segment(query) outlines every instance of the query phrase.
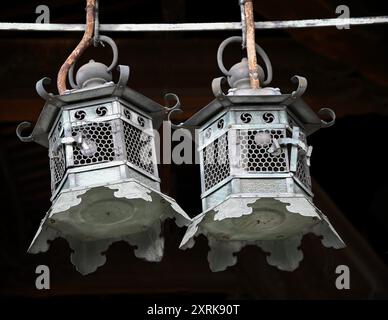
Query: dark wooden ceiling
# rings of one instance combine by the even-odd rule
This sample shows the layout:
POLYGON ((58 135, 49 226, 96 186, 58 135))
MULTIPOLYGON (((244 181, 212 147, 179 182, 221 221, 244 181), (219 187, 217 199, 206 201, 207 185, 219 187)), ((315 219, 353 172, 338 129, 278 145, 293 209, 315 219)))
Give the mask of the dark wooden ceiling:
MULTIPOLYGON (((80 39, 80 33, 34 33, 0 32, 0 138, 2 221, 0 225, 0 259, 2 272, 10 275, 0 286, 0 293, 26 296, 45 295, 34 290, 34 266, 45 263, 53 267, 53 295, 115 293, 171 296, 178 293, 183 295, 206 294, 222 297, 273 298, 362 298, 387 297, 387 270, 388 228, 386 198, 388 194, 388 178, 384 149, 387 138, 388 103, 387 26, 351 27, 348 31, 329 28, 257 32, 257 41, 268 53, 274 68, 274 86, 287 93, 294 89, 289 80, 295 73, 307 77, 310 85, 304 97, 314 110, 330 106, 340 118, 336 126, 318 133, 310 139, 314 146, 313 174, 317 181, 315 188, 317 202, 332 220, 350 247, 342 251, 327 250, 321 247, 318 240, 310 238, 304 242, 305 259, 300 269, 292 273, 284 273, 266 265, 264 255, 253 248, 245 249, 240 256, 240 264, 226 272, 215 274, 209 273, 206 260, 207 246, 204 238, 191 252, 178 252, 175 245, 183 234, 171 225, 166 226, 167 239, 166 256, 161 264, 148 264, 132 257, 132 250, 122 244, 115 244, 108 253, 108 264, 91 276, 82 277, 74 271, 69 261, 70 250, 64 242, 56 241, 48 254, 35 256, 24 253, 50 203, 47 150, 33 144, 23 144, 17 140, 14 133, 17 123, 25 120, 36 121, 42 106, 42 101, 35 92, 35 82, 46 75, 55 80, 57 70, 80 39), (340 292, 334 288, 335 268, 338 264, 348 264, 354 272, 354 289, 350 292, 340 292)), ((116 39, 120 52, 119 62, 131 66, 130 86, 161 103, 164 92, 175 92, 181 97, 184 112, 177 116, 177 121, 186 119, 213 99, 210 86, 212 79, 221 75, 216 64, 217 47, 223 39, 239 32, 189 32, 185 33, 118 33, 109 35, 116 39)), ((239 21, 237 1, 132 0, 128 1, 100 1, 100 23, 139 23, 239 21)), ((304 0, 274 1, 255 1, 255 20, 280 20, 335 17, 335 8, 341 1, 304 0)), ((160 166, 164 191, 175 197, 192 216, 200 212, 198 170, 196 166, 160 166)), ((76 0, 45 1, 51 12, 51 22, 70 23, 84 23, 84 1, 76 0)), ((14 1, 1 4, 0 22, 35 22, 35 9, 40 1, 14 1)), ((382 1, 348 1, 351 16, 387 15, 388 7, 382 1)), ((107 62, 111 58, 108 49, 89 49, 80 63, 91 58, 107 62)), ((242 54, 237 45, 226 52, 226 64, 231 65, 241 59, 242 54)))

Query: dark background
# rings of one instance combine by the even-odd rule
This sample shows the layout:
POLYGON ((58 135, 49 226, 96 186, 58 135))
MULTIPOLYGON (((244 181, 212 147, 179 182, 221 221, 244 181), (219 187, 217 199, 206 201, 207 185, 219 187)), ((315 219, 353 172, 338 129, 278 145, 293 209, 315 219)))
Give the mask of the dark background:
MULTIPOLYGON (((306 76, 310 84, 304 97, 314 110, 330 106, 338 115, 336 126, 317 132, 309 138, 314 150, 312 158, 312 171, 316 203, 328 216, 349 247, 342 250, 324 249, 316 237, 306 236, 302 246, 305 257, 299 269, 291 273, 280 271, 266 264, 264 253, 254 247, 247 247, 240 252, 238 264, 224 272, 210 273, 206 258, 208 248, 205 238, 200 237, 192 250, 182 252, 176 248, 184 232, 168 222, 164 229, 166 240, 165 257, 161 263, 154 264, 135 259, 130 247, 123 243, 114 243, 107 253, 107 263, 89 276, 80 276, 69 261, 70 250, 64 240, 56 240, 46 254, 28 255, 26 250, 50 204, 50 182, 47 150, 35 144, 23 144, 16 139, 15 128, 23 120, 36 121, 43 104, 35 91, 35 82, 46 75, 54 79, 60 66, 81 38, 81 33, 36 33, 0 31, 0 202, 1 206, 0 239, 0 296, 28 299, 61 299, 68 297, 90 299, 94 297, 187 298, 200 297, 238 299, 371 299, 388 297, 388 174, 386 157, 388 109, 387 25, 353 26, 348 31, 331 28, 256 31, 256 39, 272 60, 275 75, 272 85, 287 93, 294 89, 289 79, 295 74, 306 76), (42 292, 35 289, 35 266, 45 264, 51 268, 51 290, 42 292), (351 273, 351 289, 339 291, 335 287, 335 267, 341 264, 349 265, 351 273)), ((131 66, 130 86, 161 103, 163 94, 172 91, 180 96, 185 111, 178 115, 176 121, 185 120, 213 99, 210 86, 212 79, 221 75, 216 64, 216 49, 224 38, 241 32, 216 32, 154 33, 123 33, 107 34, 116 40, 120 51, 119 62, 131 66)), ((100 22, 105 23, 227 22, 240 20, 238 1, 131 0, 127 1, 100 1, 100 22)), ((255 21, 336 17, 335 9, 338 4, 348 4, 352 17, 388 14, 387 4, 382 1, 335 1, 305 0, 287 1, 255 1, 255 21)), ((35 7, 40 4, 49 5, 52 23, 84 23, 85 1, 76 0, 58 1, 10 1, 1 3, 0 22, 36 22, 35 7)), ((200 200, 199 168, 195 165, 173 166, 164 165, 159 168, 164 192, 174 197, 192 217, 201 211, 200 200)), ((91 58, 108 63, 110 58, 109 49, 91 49, 86 52, 80 63, 91 58)), ((237 45, 226 52, 226 63, 230 66, 240 60, 242 54, 237 45)), ((56 89, 53 84, 50 89, 55 93, 56 89)))

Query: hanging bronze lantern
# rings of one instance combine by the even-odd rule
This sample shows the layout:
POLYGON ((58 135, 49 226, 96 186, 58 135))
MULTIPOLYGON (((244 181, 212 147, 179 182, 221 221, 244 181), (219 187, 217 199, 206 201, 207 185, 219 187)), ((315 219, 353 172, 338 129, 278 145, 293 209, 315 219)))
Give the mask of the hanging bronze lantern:
POLYGON ((116 66, 118 54, 116 46, 112 39, 101 35, 99 39, 110 45, 113 51, 113 63, 108 67, 101 63, 92 60, 79 69, 74 82, 72 67, 69 73, 69 81, 73 88, 58 96, 48 93, 43 87, 50 81, 47 77, 37 83, 37 92, 46 102, 31 135, 23 136, 23 130, 30 126, 29 122, 20 124, 16 132, 22 141, 33 141, 49 149, 52 195, 52 205, 43 220, 28 250, 31 254, 48 250, 50 241, 58 237, 66 238, 73 251, 71 261, 82 274, 93 272, 98 267, 104 264, 106 259, 101 253, 107 250, 112 242, 123 240, 136 247, 135 255, 148 261, 160 261, 163 255, 163 239, 160 235, 162 222, 168 218, 175 218, 177 225, 182 226, 187 225, 191 220, 173 199, 164 194, 160 190, 154 134, 154 130, 158 129, 166 112, 166 108, 153 101, 128 87, 129 67, 120 65, 118 83, 113 83, 111 70, 116 66))
MULTIPOLYGON (((264 87, 252 89, 250 85, 248 62, 244 59, 228 70, 223 66, 222 57, 224 48, 231 42, 241 42, 241 37, 232 37, 221 43, 218 52, 218 66, 225 75, 231 88, 226 96, 222 91, 221 85, 225 77, 214 79, 212 86, 215 99, 183 124, 184 127, 200 127, 197 140, 200 159, 203 213, 194 218, 181 243, 181 248, 191 247, 195 236, 202 234, 208 238, 210 249, 208 256, 210 267, 213 271, 221 271, 236 263, 237 258, 234 254, 240 251, 245 245, 257 245, 269 254, 267 258, 268 263, 282 270, 292 271, 297 268, 303 257, 300 247, 303 234, 312 233, 323 237, 322 242, 326 247, 341 248, 345 245, 326 217, 312 202, 313 197, 309 167, 312 148, 307 143, 307 137, 319 129, 332 125, 336 117, 331 109, 322 109, 319 113, 325 113, 333 118, 329 123, 320 119, 301 98, 307 87, 307 80, 297 75, 291 79, 298 84, 298 89, 290 94, 282 94, 278 88, 264 87)), ((270 60, 262 48, 256 44, 257 52, 265 62, 266 74, 260 66, 256 69, 261 85, 268 85, 272 78, 272 68, 270 60)))

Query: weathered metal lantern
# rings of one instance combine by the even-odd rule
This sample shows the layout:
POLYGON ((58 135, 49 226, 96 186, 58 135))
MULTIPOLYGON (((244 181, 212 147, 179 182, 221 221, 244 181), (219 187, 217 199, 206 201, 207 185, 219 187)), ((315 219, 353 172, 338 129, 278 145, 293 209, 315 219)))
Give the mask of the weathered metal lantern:
MULTIPOLYGON (((269 264, 288 271, 296 269, 303 258, 303 254, 299 249, 303 235, 307 233, 313 233, 323 237, 322 242, 326 247, 342 248, 344 244, 326 217, 314 205, 312 201, 311 182, 309 168, 312 149, 307 143, 306 138, 318 129, 332 125, 335 119, 334 113, 329 109, 322 109, 321 113, 327 113, 332 117, 332 121, 326 122, 320 119, 301 98, 307 86, 307 80, 296 75, 292 80, 298 83, 298 89, 291 94, 281 94, 279 89, 270 87, 254 89, 250 86, 248 63, 246 59, 235 65, 228 72, 223 65, 222 58, 224 47, 231 42, 241 42, 241 37, 233 37, 224 41, 220 46, 218 53, 218 65, 226 76, 231 87, 227 95, 222 93, 221 85, 225 77, 213 80, 213 92, 216 99, 184 123, 184 126, 200 127, 197 137, 201 172, 203 213, 194 218, 181 243, 181 248, 191 247, 194 243, 193 239, 196 235, 203 234, 208 238, 210 249, 208 256, 210 267, 213 271, 220 271, 235 264, 237 259, 234 254, 247 245, 257 245, 269 254, 267 260, 269 264)), ((270 61, 264 51, 256 45, 257 52, 266 63, 266 80, 263 70, 259 66, 257 70, 260 83, 266 85, 270 83, 272 78, 272 67, 270 61)))
POLYGON ((21 141, 33 141, 48 148, 49 153, 52 187, 52 205, 43 220, 27 252, 34 253, 46 251, 49 247, 49 241, 59 237, 65 238, 73 250, 71 261, 82 274, 93 272, 99 266, 104 265, 106 258, 101 253, 108 249, 112 242, 123 240, 136 247, 135 256, 151 261, 160 261, 163 254, 163 239, 160 235, 162 221, 167 218, 174 218, 179 226, 187 225, 191 220, 174 200, 161 192, 153 130, 159 128, 167 109, 126 86, 129 76, 129 67, 119 66, 120 75, 117 83, 112 82, 112 71, 117 61, 117 48, 112 39, 103 36, 99 38, 111 45, 115 57, 110 67, 92 60, 78 70, 75 83, 70 69, 69 80, 73 88, 62 95, 55 96, 46 92, 43 85, 50 80, 46 77, 37 83, 37 92, 46 102, 42 112, 30 136, 23 136, 22 132, 30 123, 20 123, 17 133, 21 141))

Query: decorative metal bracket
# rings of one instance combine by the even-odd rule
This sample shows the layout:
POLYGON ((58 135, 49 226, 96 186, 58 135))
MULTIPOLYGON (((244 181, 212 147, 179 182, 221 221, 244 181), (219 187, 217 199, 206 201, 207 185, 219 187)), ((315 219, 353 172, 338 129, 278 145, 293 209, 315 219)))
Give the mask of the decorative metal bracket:
MULTIPOLYGON (((293 134, 292 138, 278 138, 280 139, 272 138, 272 144, 267 151, 274 155, 278 155, 282 152, 282 147, 290 145, 292 146, 292 155, 295 159, 291 162, 296 164, 297 153, 298 155, 298 150, 302 150, 305 153, 307 165, 310 166, 310 160, 313 148, 314 147, 308 145, 299 139, 300 132, 298 127, 293 127, 293 134)), ((296 165, 292 165, 291 171, 296 171, 296 165)))
POLYGON ((290 138, 283 138, 275 139, 276 138, 272 139, 272 144, 268 150, 271 153, 275 155, 279 155, 281 151, 283 146, 291 145, 297 147, 301 150, 305 152, 308 166, 310 166, 310 160, 313 148, 312 146, 307 146, 305 143, 298 139, 290 138))
POLYGON ((59 139, 53 144, 51 150, 53 158, 58 153, 58 149, 64 144, 66 145, 70 145, 75 142, 74 138, 72 137, 66 137, 59 139))

